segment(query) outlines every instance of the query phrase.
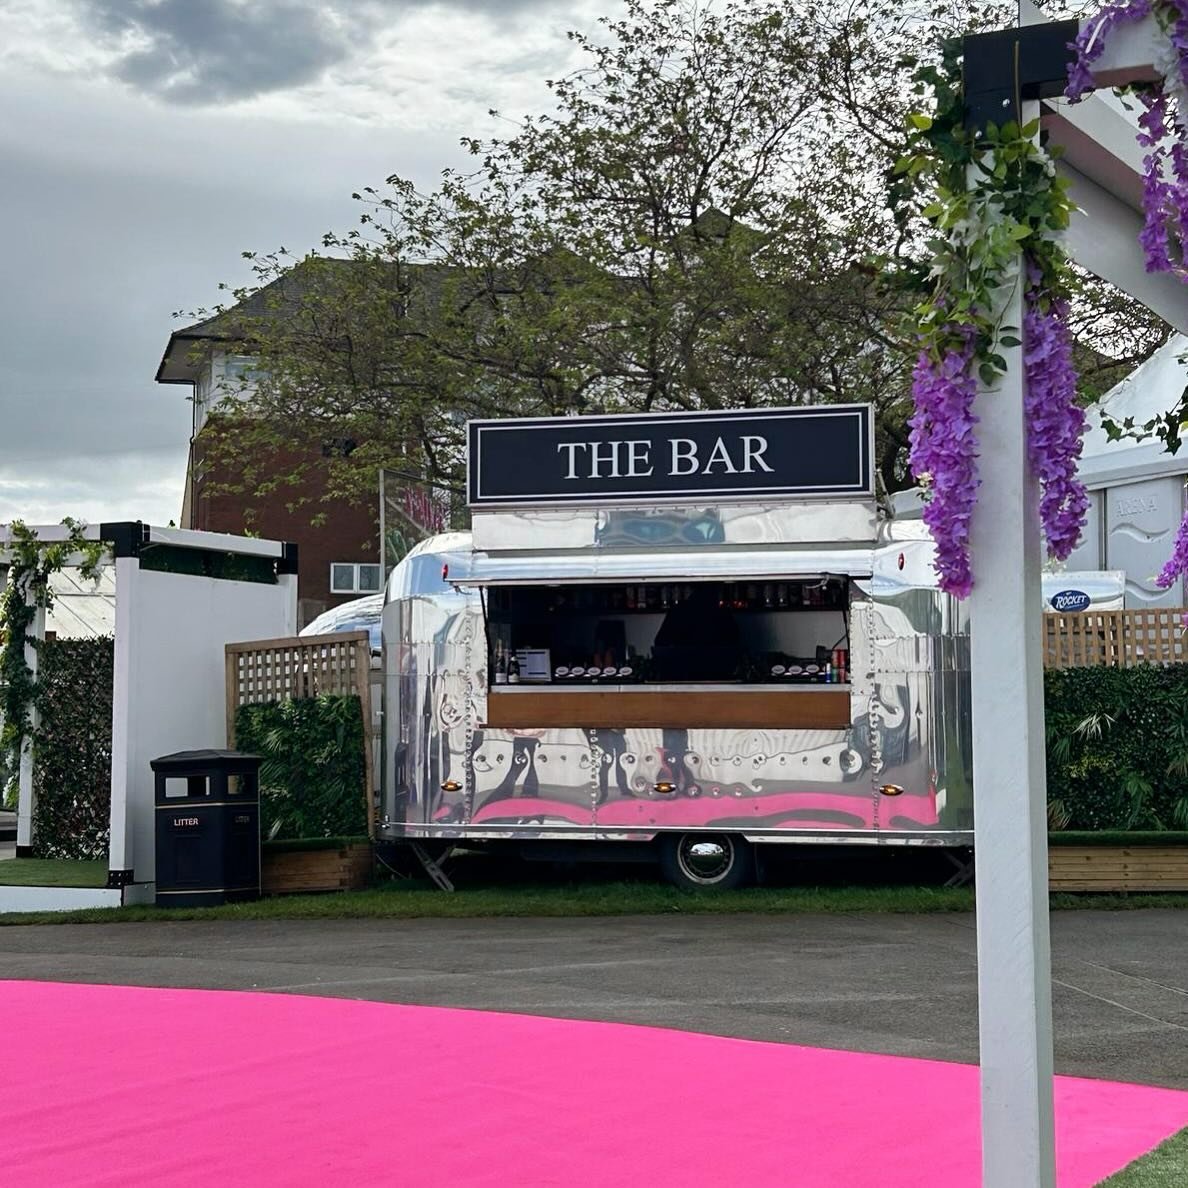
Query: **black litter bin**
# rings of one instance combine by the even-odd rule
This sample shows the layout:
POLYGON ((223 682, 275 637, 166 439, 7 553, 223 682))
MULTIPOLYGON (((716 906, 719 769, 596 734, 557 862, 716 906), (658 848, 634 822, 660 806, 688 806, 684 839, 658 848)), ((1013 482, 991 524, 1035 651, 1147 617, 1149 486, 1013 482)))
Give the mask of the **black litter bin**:
POLYGON ((150 762, 155 777, 156 901, 159 906, 197 906, 258 899, 260 891, 259 756, 230 751, 202 750, 173 753, 150 762))

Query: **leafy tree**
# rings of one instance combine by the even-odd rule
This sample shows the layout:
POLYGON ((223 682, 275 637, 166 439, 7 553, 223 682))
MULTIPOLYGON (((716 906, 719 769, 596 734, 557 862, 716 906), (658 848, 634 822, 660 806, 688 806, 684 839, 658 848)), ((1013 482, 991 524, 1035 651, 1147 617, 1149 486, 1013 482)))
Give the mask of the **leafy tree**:
MULTIPOLYGON (((473 168, 444 171, 439 188, 425 195, 398 174, 356 195, 364 207, 358 228, 324 238, 322 255, 251 255, 257 283, 211 322, 211 330, 259 358, 260 372, 204 433, 206 454, 247 498, 322 466, 329 495, 370 496, 380 464, 457 489, 461 483, 463 422, 469 417, 870 401, 875 405, 877 465, 885 489, 905 486, 911 344, 899 327, 916 294, 919 227, 895 216, 890 177, 920 64, 939 55, 943 36, 1011 22, 1013 2, 854 0, 727 0, 712 7, 689 0, 624 0, 621 17, 605 20, 599 37, 570 33, 586 60, 582 70, 551 83, 555 110, 521 120, 507 139, 464 140, 473 168)), ((1127 330, 1133 341, 1108 357, 1091 341, 1082 354, 1103 387, 1158 345, 1161 324, 1135 316, 1136 305, 1085 279, 1085 329, 1127 330)))

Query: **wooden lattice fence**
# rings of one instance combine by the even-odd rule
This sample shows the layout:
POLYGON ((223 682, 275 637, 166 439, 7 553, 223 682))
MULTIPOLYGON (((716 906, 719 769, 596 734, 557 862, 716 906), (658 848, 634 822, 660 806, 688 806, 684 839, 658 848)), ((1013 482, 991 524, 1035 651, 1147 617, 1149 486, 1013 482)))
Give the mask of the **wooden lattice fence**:
POLYGON ((1045 668, 1062 668, 1101 665, 1128 667, 1146 663, 1156 664, 1181 663, 1188 659, 1188 633, 1184 632, 1184 608, 1151 608, 1142 609, 1043 614, 1043 655, 1045 668))
POLYGON ((378 730, 372 707, 372 673, 369 637, 365 630, 321 635, 226 644, 226 711, 227 747, 235 748, 235 717, 240 706, 316 697, 325 694, 358 696, 364 722, 368 820, 369 833, 374 836, 377 791, 375 753, 378 730))

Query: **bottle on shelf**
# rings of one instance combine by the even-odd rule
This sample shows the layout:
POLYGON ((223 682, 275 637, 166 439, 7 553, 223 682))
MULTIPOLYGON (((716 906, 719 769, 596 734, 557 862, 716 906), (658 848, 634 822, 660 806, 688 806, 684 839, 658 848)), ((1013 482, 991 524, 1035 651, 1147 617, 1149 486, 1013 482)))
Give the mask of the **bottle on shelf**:
POLYGON ((507 684, 518 684, 520 681, 520 665, 517 656, 513 650, 507 663, 507 684))
POLYGON ((836 683, 846 683, 848 676, 848 649, 838 648, 834 650, 834 658, 833 663, 836 683))
POLYGON ((508 671, 506 657, 502 640, 498 640, 495 647, 494 676, 495 684, 499 685, 508 683, 508 671))

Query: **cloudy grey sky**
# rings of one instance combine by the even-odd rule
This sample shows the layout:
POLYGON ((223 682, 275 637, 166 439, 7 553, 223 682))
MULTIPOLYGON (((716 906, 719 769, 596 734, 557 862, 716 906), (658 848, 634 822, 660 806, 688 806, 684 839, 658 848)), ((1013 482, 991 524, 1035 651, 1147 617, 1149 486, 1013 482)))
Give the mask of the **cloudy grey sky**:
POLYGON ((6 283, 0 289, 0 521, 57 522, 63 515, 166 522, 179 516, 190 419, 185 387, 155 385, 152 378, 178 311, 214 303, 219 283, 249 280, 242 250, 310 249, 327 229, 346 230, 358 215, 349 193, 397 171, 429 187, 442 167, 460 161, 459 136, 491 131, 488 107, 514 115, 546 105, 544 82, 575 64, 565 29, 593 30, 598 14, 618 11, 618 0, 3 0, 0 4, 0 266, 6 283))

